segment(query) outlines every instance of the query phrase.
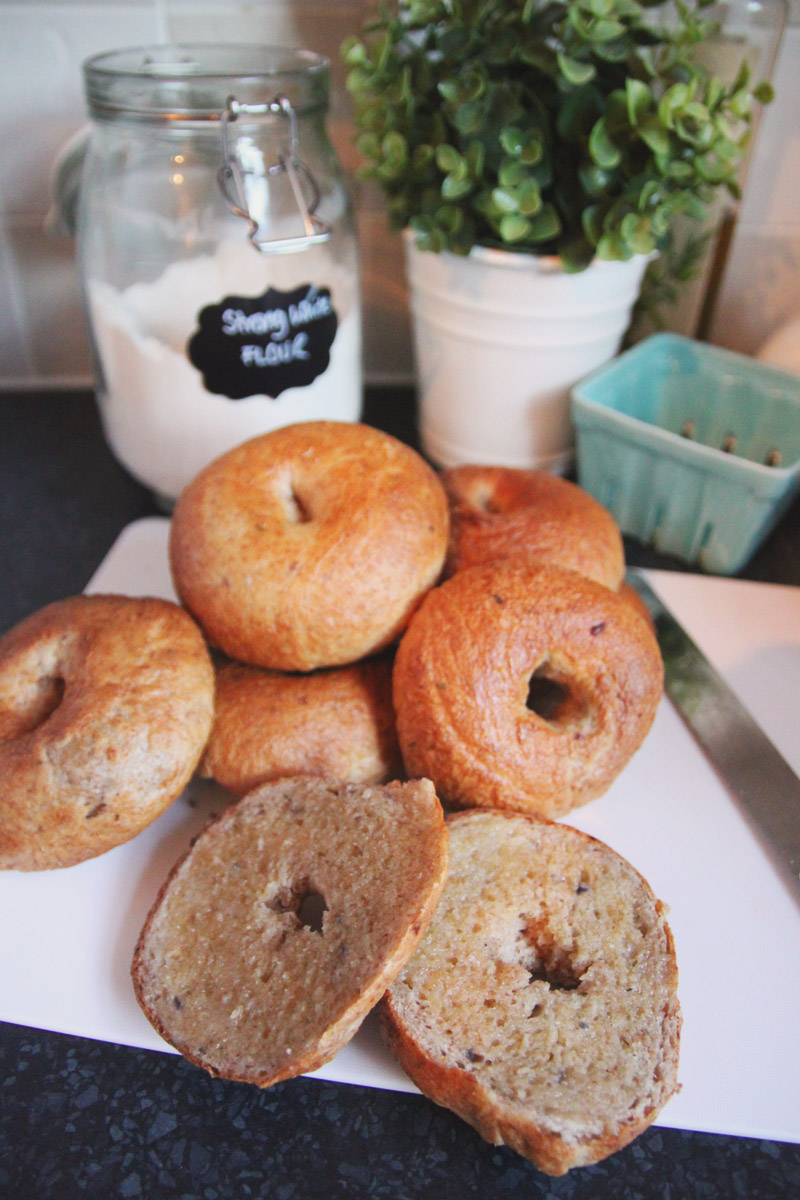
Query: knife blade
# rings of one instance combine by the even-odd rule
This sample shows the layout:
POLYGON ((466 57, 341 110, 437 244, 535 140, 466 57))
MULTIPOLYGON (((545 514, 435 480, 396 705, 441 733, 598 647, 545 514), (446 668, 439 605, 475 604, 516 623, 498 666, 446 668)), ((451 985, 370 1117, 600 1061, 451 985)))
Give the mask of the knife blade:
POLYGON ((637 571, 629 570, 625 576, 644 601, 653 619, 664 662, 666 692, 694 737, 739 803, 740 808, 787 885, 800 901, 800 779, 752 716, 645 579, 637 571))

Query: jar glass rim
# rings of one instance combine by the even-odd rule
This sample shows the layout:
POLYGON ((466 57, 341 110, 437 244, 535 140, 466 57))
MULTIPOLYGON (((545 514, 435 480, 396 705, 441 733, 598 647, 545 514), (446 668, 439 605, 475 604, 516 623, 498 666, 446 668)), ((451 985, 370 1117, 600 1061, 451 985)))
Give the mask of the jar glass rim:
POLYGON ((185 43, 169 43, 134 47, 100 53, 85 60, 83 67, 87 103, 93 115, 124 115, 155 118, 166 117, 189 120, 218 119, 232 94, 244 104, 265 103, 277 93, 286 94, 298 113, 327 105, 330 60, 309 50, 266 45, 185 43))

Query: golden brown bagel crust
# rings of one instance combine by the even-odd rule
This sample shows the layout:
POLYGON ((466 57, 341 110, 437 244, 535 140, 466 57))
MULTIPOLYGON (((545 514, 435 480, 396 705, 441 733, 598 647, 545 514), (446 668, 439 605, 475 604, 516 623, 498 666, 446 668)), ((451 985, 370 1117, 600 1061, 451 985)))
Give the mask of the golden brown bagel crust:
POLYGON ((381 1005, 382 1027, 391 1049, 422 1092, 468 1121, 489 1143, 509 1145, 552 1176, 599 1161, 627 1144, 647 1128, 676 1090, 681 1021, 675 948, 663 907, 641 875, 607 845, 566 825, 542 822, 511 812, 472 812, 449 817, 449 870, 446 888, 420 946, 389 989, 381 1005))
POLYGON ((441 807, 428 780, 373 786, 302 777, 263 785, 232 805, 203 832, 169 876, 151 910, 133 955, 132 976, 137 999, 156 1030, 190 1061, 216 1075, 266 1086, 322 1066, 348 1041, 416 947, 438 901, 446 877, 447 836, 441 807), (313 896, 324 902, 320 929, 304 918, 304 904, 313 896))
POLYGON ((393 685, 398 737, 408 775, 431 778, 443 803, 456 807, 511 807, 543 817, 558 817, 604 793, 641 744, 651 726, 663 687, 663 665, 655 637, 643 618, 618 594, 572 571, 512 559, 461 571, 431 592, 411 622, 396 655, 393 685))
POLYGON ((357 783, 378 783, 402 775, 402 761, 396 737, 392 701, 392 657, 386 654, 348 665, 304 674, 290 674, 228 662, 219 665, 216 676, 214 725, 200 765, 200 774, 213 778, 232 793, 241 795, 264 781, 295 775, 325 776, 357 783))
POLYGON ((135 836, 166 809, 190 780, 210 730, 213 711, 213 668, 203 636, 189 615, 173 603, 160 599, 94 595, 74 597, 53 603, 22 621, 0 640, 0 777, 4 783, 0 805, 0 867, 33 870, 70 866, 100 854, 135 836))
POLYGON ((447 502, 439 479, 418 453, 390 436, 363 424, 316 421, 287 426, 242 444, 208 466, 187 486, 176 504, 171 525, 170 556, 176 591, 213 643, 232 658, 250 664, 285 670, 308 670, 355 661, 389 645, 401 633, 422 596, 439 579, 446 551, 448 522, 447 502))
POLYGON ((574 483, 546 472, 492 466, 466 465, 443 470, 441 477, 451 506, 451 528, 446 573, 511 556, 527 556, 539 563, 568 567, 615 590, 620 585, 625 570, 622 536, 611 514, 593 497, 574 483))

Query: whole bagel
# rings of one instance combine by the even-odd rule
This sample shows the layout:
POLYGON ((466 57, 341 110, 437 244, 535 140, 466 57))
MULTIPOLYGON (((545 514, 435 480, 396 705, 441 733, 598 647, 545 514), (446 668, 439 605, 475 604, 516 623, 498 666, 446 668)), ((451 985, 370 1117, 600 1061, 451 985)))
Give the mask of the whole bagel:
POLYGON ((242 795, 263 782, 296 775, 322 776, 357 783, 380 783, 399 776, 403 767, 395 732, 392 702, 392 658, 385 654, 352 664, 304 674, 292 674, 227 662, 217 668, 214 723, 200 766, 200 774, 211 778, 236 795, 242 795))
POLYGON ((32 871, 75 865, 132 838, 163 812, 189 782, 210 730, 213 710, 213 668, 202 634, 190 617, 176 605, 165 600, 92 595, 56 601, 25 619, 0 639, 0 776, 3 788, 0 804, 0 867, 32 871))
POLYGON ((423 596, 440 576, 446 551, 448 524, 447 502, 439 479, 420 455, 391 436, 362 424, 316 421, 285 427, 248 441, 214 461, 187 486, 176 504, 171 525, 170 558, 176 592, 215 646, 240 662, 287 671, 304 671, 356 661, 394 642, 423 596))
POLYGON ((615 590, 622 582, 625 566, 622 536, 612 515, 591 495, 572 482, 546 472, 493 466, 465 465, 443 471, 441 476, 451 508, 451 525, 446 574, 471 566, 515 556, 527 556, 540 563, 568 567, 615 590))
POLYGON ((652 724, 663 685, 663 663, 652 630, 630 603, 611 590, 564 568, 538 567, 521 559, 461 571, 430 593, 409 626, 396 655, 393 685, 398 737, 408 775, 430 777, 442 801, 453 807, 513 808, 541 817, 558 817, 604 793, 641 744, 652 724))

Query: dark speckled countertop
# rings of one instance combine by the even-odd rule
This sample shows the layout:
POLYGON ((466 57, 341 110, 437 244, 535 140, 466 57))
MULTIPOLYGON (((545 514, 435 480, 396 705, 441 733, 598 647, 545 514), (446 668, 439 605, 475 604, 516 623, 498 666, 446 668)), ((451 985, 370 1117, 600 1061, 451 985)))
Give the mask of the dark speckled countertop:
MULTIPOLYGON (((261 1092, 247 1085, 211 1079, 179 1058, 0 1023, 0 1199, 67 1200, 80 1197, 158 1200, 242 1200, 252 1197, 298 1200, 345 1197, 391 1200, 548 1197, 560 1200, 783 1200, 800 1195, 800 1146, 655 1128, 602 1164, 551 1180, 510 1150, 488 1146, 456 1117, 418 1096, 300 1078, 261 1092)), ((87 393, 0 394, 0 631, 46 602, 81 591, 125 524, 158 511, 149 495, 113 459, 102 437, 93 396, 87 393)), ((795 505, 741 575, 747 578, 800 585, 800 502, 795 505)), ((414 442, 413 398, 408 392, 376 389, 368 392, 364 419, 414 442)), ((635 565, 681 568, 636 545, 628 545, 628 560, 635 565)))

